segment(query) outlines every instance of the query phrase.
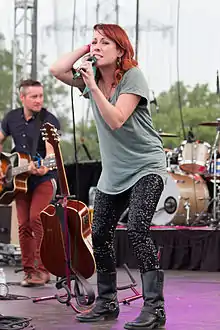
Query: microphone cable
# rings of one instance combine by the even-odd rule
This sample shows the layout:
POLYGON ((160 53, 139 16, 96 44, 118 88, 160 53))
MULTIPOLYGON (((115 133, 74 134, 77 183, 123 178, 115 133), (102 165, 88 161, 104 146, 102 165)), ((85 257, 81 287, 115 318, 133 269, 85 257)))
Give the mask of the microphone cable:
POLYGON ((34 330, 36 328, 30 323, 32 320, 32 318, 23 317, 5 316, 0 314, 0 330, 6 330, 15 329, 19 330, 24 329, 34 330))
POLYGON ((73 132, 73 142, 74 156, 73 160, 75 161, 75 175, 76 177, 75 182, 76 200, 79 201, 79 188, 80 184, 79 179, 79 167, 77 151, 76 131, 76 127, 75 114, 74 107, 73 90, 73 86, 71 86, 71 106, 72 114, 73 132))
MULTIPOLYGON (((78 160, 77 151, 76 132, 76 125, 75 118, 74 105, 73 90, 73 86, 71 86, 71 107, 72 113, 73 133, 73 143, 74 153, 75 167, 75 174, 76 178, 75 183, 76 183, 75 187, 76 195, 76 200, 79 201, 79 184, 80 186, 79 177, 79 171, 78 160)), ((74 0, 73 7, 72 26, 72 41, 71 48, 73 51, 75 44, 74 46, 75 40, 75 36, 76 16, 76 0, 74 0)), ((75 72, 74 73, 73 68, 72 71, 73 77, 75 72)))

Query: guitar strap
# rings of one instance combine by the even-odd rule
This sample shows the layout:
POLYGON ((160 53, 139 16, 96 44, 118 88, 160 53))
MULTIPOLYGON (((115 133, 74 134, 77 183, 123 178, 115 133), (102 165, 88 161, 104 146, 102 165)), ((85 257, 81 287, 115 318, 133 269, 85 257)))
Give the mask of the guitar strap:
POLYGON ((40 135, 40 129, 44 121, 46 113, 46 109, 42 108, 42 110, 37 114, 35 122, 35 131, 36 133, 33 139, 29 137, 27 137, 28 143, 29 148, 31 157, 34 158, 36 155, 39 141, 40 135))

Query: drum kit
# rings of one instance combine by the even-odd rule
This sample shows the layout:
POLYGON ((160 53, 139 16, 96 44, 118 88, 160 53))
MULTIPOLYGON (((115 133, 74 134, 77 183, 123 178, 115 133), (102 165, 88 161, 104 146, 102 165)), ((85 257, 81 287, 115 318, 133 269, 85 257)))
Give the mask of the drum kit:
MULTIPOLYGON (((162 194, 152 221, 152 225, 191 226, 212 226, 217 227, 220 223, 220 149, 219 151, 220 117, 215 122, 204 122, 197 125, 203 126, 216 127, 216 135, 212 147, 209 143, 193 139, 184 140, 181 145, 173 150, 169 149, 164 149, 166 154, 168 178, 166 182, 164 190, 162 194)), ((159 132, 160 137, 179 137, 175 134, 159 132)))

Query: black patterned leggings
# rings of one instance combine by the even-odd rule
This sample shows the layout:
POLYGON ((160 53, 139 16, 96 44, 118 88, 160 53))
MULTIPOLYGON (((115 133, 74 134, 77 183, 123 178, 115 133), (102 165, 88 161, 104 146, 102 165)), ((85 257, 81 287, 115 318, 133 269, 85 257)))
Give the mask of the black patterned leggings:
POLYGON ((106 194, 97 190, 95 199, 93 224, 92 229, 92 236, 94 255, 98 272, 115 272, 116 263, 114 247, 114 239, 117 223, 122 213, 128 205, 129 208, 128 221, 127 226, 128 238, 131 243, 133 250, 138 262, 139 269, 141 273, 159 268, 159 261, 157 255, 157 250, 152 240, 150 233, 150 225, 164 186, 162 178, 158 175, 154 174, 150 174, 140 179, 132 188, 120 194, 114 195, 106 194))

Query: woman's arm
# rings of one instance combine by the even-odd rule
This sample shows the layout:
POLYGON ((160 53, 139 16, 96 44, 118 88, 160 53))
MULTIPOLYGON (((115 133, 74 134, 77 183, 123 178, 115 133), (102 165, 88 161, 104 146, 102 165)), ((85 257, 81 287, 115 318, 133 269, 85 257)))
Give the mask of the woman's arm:
POLYGON ((105 121, 112 130, 120 128, 130 116, 133 112, 137 106, 140 101, 141 97, 139 95, 131 94, 121 94, 118 98, 116 103, 115 106, 110 103, 105 97, 98 87, 94 87, 91 91, 92 96, 97 105, 99 109, 100 113, 105 121))
POLYGON ((91 62, 85 61, 87 62, 82 63, 80 67, 80 71, 85 83, 89 88, 93 98, 98 107, 100 113, 105 121, 109 127, 113 130, 120 128, 130 116, 133 112, 137 106, 140 101, 141 96, 137 95, 134 93, 122 93, 118 98, 115 106, 110 103, 99 88, 94 78, 94 75, 92 70, 92 66, 91 62))
POLYGON ((73 86, 78 88, 82 88, 86 85, 81 77, 74 80, 73 81, 73 76, 72 69, 75 62, 90 51, 90 45, 86 45, 70 53, 68 53, 64 55, 59 59, 50 67, 50 71, 52 75, 56 77, 59 80, 71 86, 73 86))

